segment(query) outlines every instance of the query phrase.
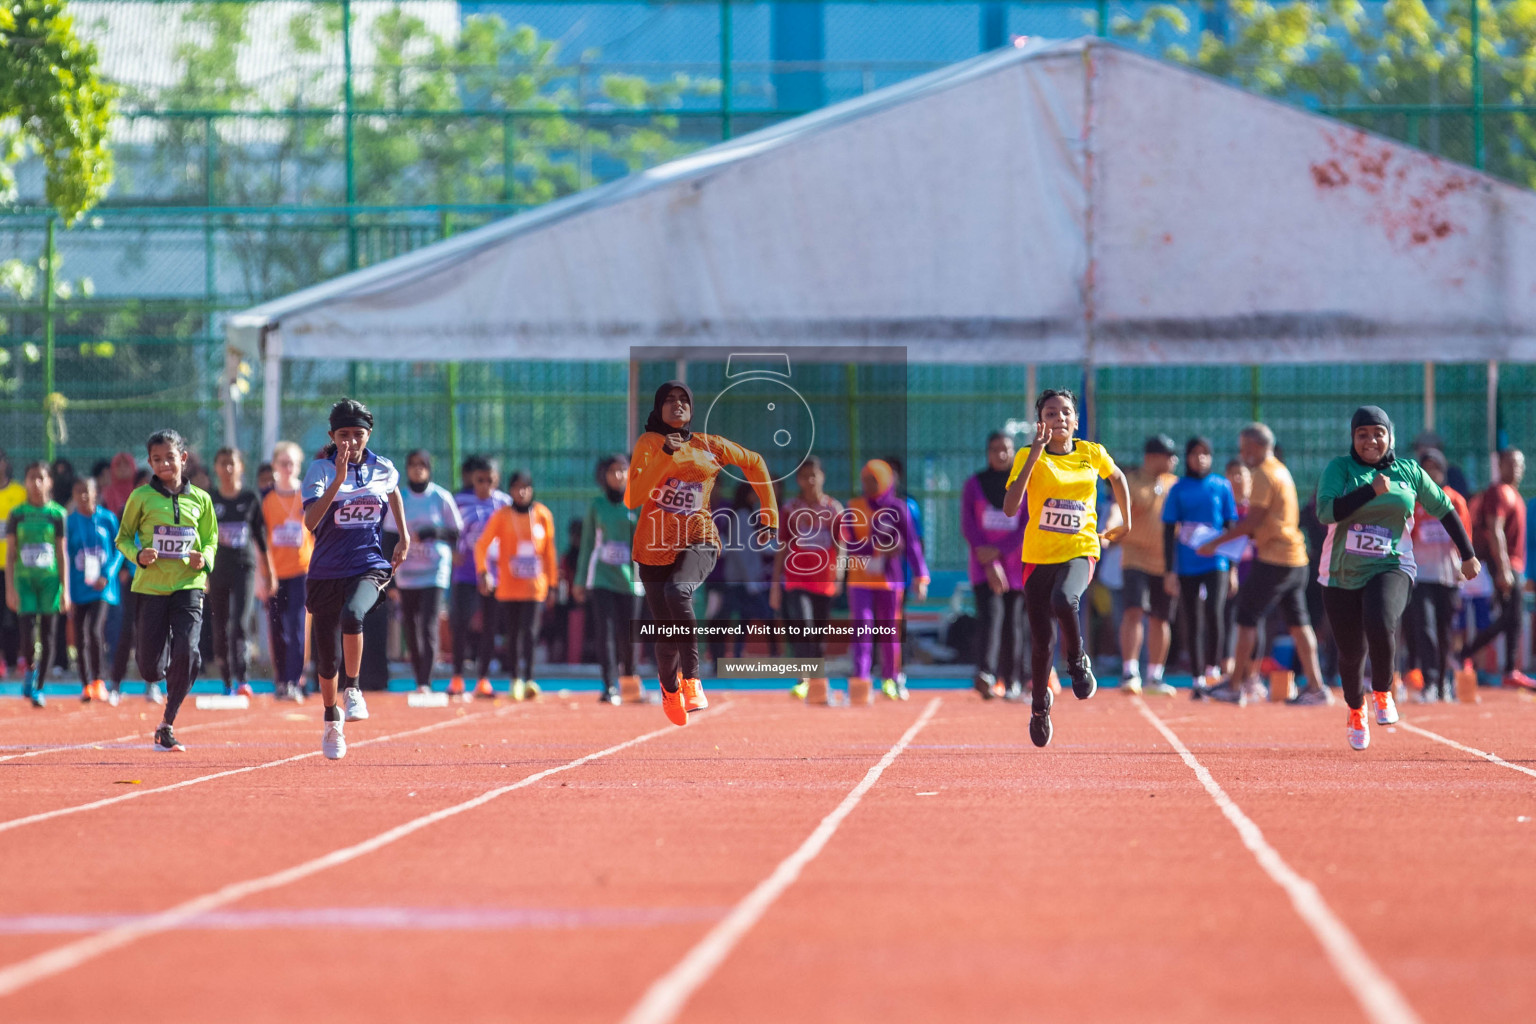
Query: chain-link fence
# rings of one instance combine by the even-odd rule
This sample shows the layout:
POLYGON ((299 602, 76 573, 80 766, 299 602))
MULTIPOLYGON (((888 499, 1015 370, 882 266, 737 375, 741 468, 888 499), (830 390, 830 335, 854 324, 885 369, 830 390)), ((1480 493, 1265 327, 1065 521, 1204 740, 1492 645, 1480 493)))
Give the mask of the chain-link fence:
MULTIPOLYGON (((56 236, 55 285, 49 299, 41 168, 22 163, 16 204, 0 210, 0 413, 5 445, 19 459, 50 451, 44 409, 54 410, 54 449, 84 467, 172 420, 205 452, 222 442, 223 317, 230 312, 826 104, 853 97, 1027 36, 1107 35, 1145 52, 1190 64, 1256 91, 1331 114, 1528 186, 1536 182, 1535 23, 1516 2, 1114 3, 1093 0, 733 3, 716 0, 511 3, 113 0, 72 5, 77 29, 97 46, 106 76, 122 90, 113 138, 118 178, 107 203, 56 236)), ((323 408, 340 393, 361 395, 386 414, 383 450, 487 451, 537 472, 541 493, 564 516, 582 504, 597 455, 623 446, 627 367, 610 363, 382 364, 361 360, 285 367, 283 421, 307 448, 319 445, 323 408)), ((1357 401, 1386 404, 1407 440, 1432 416, 1452 455, 1476 481, 1486 480, 1487 366, 1375 366, 1098 370, 1093 381, 1095 431, 1129 462, 1147 432, 1210 433, 1226 453, 1238 428, 1253 417, 1270 421, 1304 486, 1344 443, 1342 424, 1357 401)), ((959 564, 953 497, 979 462, 986 432, 1028 418, 1026 368, 908 367, 909 486, 924 500, 937 564, 959 564)), ((1513 443, 1536 441, 1527 408, 1536 383, 1528 367, 1500 367, 1499 436, 1513 443)), ((1082 368, 1040 366, 1035 381, 1084 388, 1082 368)), ((848 461, 890 453, 849 438, 848 461)), ((255 446, 255 415, 239 418, 242 443, 255 446)), ((247 410, 259 409, 260 374, 251 374, 247 410)))

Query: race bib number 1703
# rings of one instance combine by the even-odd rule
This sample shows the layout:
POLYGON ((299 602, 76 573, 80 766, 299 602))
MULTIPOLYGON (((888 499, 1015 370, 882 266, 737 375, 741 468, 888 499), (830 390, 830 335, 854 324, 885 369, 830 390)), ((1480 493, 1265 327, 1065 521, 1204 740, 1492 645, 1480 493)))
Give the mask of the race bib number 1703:
POLYGON ((1063 499, 1047 498, 1044 503, 1040 513, 1039 530, 1067 535, 1074 535, 1082 531, 1085 525, 1088 507, 1086 502, 1063 499))

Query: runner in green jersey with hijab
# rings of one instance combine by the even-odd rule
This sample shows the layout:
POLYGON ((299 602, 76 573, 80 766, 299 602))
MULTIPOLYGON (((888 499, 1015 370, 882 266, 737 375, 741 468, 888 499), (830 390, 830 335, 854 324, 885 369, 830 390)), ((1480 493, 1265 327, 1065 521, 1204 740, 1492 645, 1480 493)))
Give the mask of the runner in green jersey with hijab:
POLYGON ((1374 708, 1378 724, 1389 725, 1399 721, 1391 690, 1396 658, 1396 634, 1417 572, 1410 532, 1416 502, 1441 522, 1461 555, 1463 579, 1472 579, 1480 569, 1464 526, 1447 497, 1414 460, 1395 457, 1392 424, 1386 413, 1376 406, 1359 407, 1351 421, 1352 444, 1350 454, 1333 459, 1325 469, 1317 493, 1317 518, 1327 526, 1319 574, 1325 608, 1339 651, 1339 668, 1349 714, 1348 740, 1353 750, 1366 750, 1370 740, 1365 718, 1362 670, 1369 649, 1374 708))

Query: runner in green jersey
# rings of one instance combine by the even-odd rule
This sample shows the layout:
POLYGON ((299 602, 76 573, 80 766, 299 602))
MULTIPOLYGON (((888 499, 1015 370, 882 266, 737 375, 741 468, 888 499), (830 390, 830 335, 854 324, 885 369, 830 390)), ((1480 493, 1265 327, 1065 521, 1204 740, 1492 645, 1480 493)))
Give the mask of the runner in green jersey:
POLYGON ((1333 459, 1325 469, 1317 493, 1317 518, 1327 526, 1319 574, 1325 608, 1339 651, 1339 669, 1349 712, 1348 741, 1355 750, 1365 750, 1369 743, 1362 677, 1367 648, 1370 654, 1373 698, 1378 725, 1399 721, 1391 690, 1396 658, 1396 634, 1416 573, 1411 534, 1415 502, 1440 521, 1463 557, 1462 576, 1470 580, 1480 570, 1464 526, 1445 494, 1412 459, 1398 459, 1393 452, 1392 424, 1386 413, 1376 406, 1363 406, 1353 414, 1351 454, 1333 459))
POLYGON ((5 582, 7 608, 20 616, 21 651, 29 656, 29 669, 22 692, 38 708, 45 706, 44 686, 48 669, 54 661, 53 644, 59 615, 70 610, 66 552, 65 510, 48 498, 52 480, 48 465, 40 461, 29 464, 25 472, 26 500, 12 509, 7 519, 8 549, 6 553, 5 582))

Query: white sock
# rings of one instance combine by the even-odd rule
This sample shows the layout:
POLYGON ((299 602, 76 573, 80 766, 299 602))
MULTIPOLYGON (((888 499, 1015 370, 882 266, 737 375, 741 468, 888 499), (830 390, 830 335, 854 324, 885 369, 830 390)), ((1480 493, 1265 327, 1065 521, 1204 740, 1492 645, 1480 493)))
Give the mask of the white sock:
POLYGON ((1140 677, 1140 668, 1138 659, 1133 658, 1125 661, 1123 668, 1122 675, 1129 677, 1140 677))
POLYGON ((1162 681, 1164 674, 1164 666, 1160 664, 1151 666, 1151 677, 1153 681, 1158 682, 1162 681))

